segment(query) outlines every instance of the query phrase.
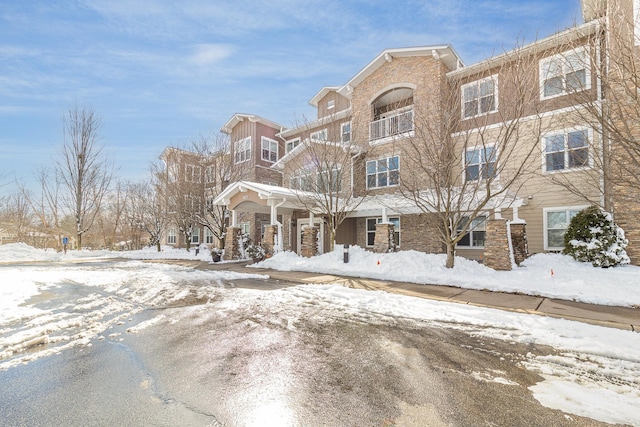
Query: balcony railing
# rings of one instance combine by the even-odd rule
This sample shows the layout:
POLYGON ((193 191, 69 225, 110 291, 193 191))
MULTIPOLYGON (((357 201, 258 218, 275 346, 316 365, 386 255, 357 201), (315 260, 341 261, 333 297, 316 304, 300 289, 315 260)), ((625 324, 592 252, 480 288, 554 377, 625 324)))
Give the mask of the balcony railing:
POLYGON ((412 109, 386 118, 371 122, 370 125, 370 141, 386 138, 412 131, 414 130, 413 115, 413 111, 412 109))

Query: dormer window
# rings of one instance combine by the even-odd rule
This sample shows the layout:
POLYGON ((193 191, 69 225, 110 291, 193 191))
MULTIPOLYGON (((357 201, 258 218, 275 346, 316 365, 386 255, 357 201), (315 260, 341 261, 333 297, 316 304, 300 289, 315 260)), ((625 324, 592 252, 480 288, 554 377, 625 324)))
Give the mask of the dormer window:
POLYGON ((329 100, 327 103, 327 110, 330 110, 335 108, 335 100, 329 100))

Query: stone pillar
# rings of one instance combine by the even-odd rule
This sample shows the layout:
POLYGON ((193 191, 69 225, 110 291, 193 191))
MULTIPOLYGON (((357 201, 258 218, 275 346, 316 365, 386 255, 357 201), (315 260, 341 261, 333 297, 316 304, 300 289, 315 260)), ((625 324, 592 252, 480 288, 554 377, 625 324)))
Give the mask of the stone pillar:
POLYGON ((616 204, 614 218, 614 222, 624 230, 625 237, 628 241, 626 252, 630 259, 632 265, 640 265, 640 192, 631 188, 631 183, 627 186, 621 185, 615 185, 615 200, 616 204))
POLYGON ((514 260, 517 265, 520 265, 529 255, 528 250, 528 246, 526 234, 526 224, 523 222, 519 223, 510 223, 511 241, 512 248, 514 260))
POLYGON ((377 253, 384 253, 395 252, 396 249, 394 237, 394 224, 390 223, 376 223, 376 229, 374 241, 373 251, 377 253))
POLYGON ((240 241, 241 237, 241 231, 240 227, 234 227, 232 226, 227 228, 225 239, 225 249, 223 257, 224 260, 236 260, 241 259, 240 241))
POLYGON ((275 241, 277 233, 277 225, 269 225, 265 227, 264 234, 261 245, 265 251, 265 254, 268 258, 274 254, 274 249, 275 241))
POLYGON ((507 271, 512 269, 512 262, 508 234, 508 225, 506 219, 487 219, 485 223, 486 225, 486 231, 484 251, 484 265, 494 269, 507 271))
POLYGON ((305 226, 302 232, 301 255, 305 257, 312 257, 318 254, 318 236, 319 228, 317 227, 305 226))

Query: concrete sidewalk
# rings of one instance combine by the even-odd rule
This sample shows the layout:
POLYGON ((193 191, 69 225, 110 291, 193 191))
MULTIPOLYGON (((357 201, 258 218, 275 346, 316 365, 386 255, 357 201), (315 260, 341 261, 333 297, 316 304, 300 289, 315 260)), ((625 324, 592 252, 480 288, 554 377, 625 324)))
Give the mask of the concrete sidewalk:
POLYGON ((311 283, 324 284, 338 284, 352 288, 383 291, 422 298, 480 306, 518 312, 568 319, 608 327, 640 332, 640 308, 596 305, 550 298, 500 292, 472 290, 449 286, 435 285, 426 285, 403 282, 383 281, 379 280, 294 271, 283 271, 261 268, 246 268, 247 263, 210 263, 198 262, 201 269, 216 269, 268 275, 275 280, 297 284, 311 283))

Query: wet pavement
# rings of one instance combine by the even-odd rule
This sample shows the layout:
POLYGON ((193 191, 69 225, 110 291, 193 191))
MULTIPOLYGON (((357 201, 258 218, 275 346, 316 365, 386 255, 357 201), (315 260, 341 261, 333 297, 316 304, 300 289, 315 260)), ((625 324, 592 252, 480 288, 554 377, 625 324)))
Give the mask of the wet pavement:
MULTIPOLYGON (((552 347, 485 338, 476 333, 481 327, 445 322, 409 320, 365 311, 344 311, 344 307, 301 297, 303 290, 279 300, 270 296, 289 289, 296 281, 283 276, 266 279, 229 280, 202 297, 189 291, 180 298, 145 306, 124 302, 99 322, 105 329, 92 338, 48 356, 0 371, 0 426, 64 425, 121 426, 415 426, 592 426, 609 425, 541 406, 528 388, 544 378, 526 367, 528 362, 558 354, 552 347)), ((76 300, 85 301, 88 295, 103 301, 127 299, 106 289, 86 295, 83 289, 71 286, 53 289, 50 295, 39 295, 34 303, 43 307, 64 306, 76 300)), ((555 369, 568 369, 560 364, 555 369)))

